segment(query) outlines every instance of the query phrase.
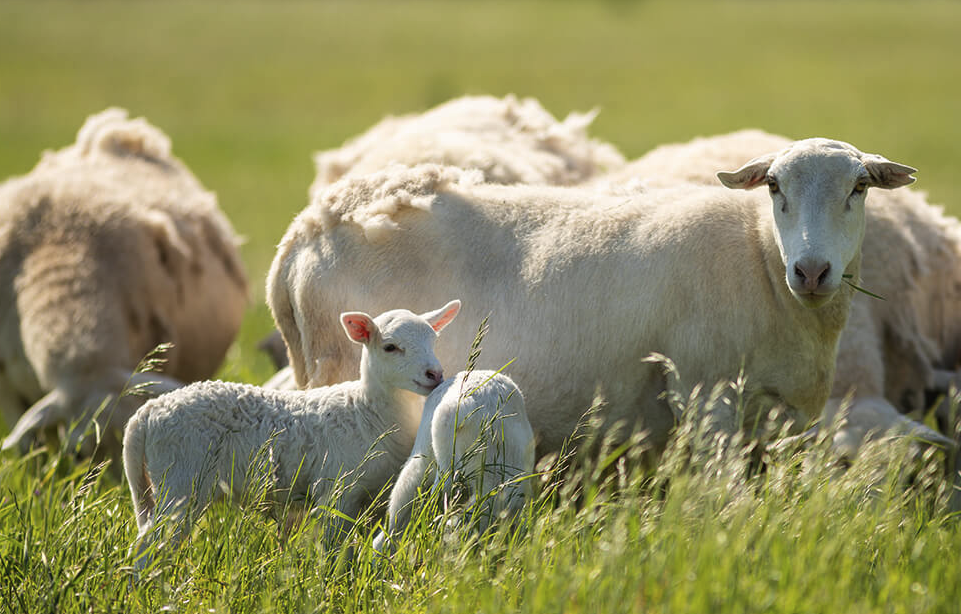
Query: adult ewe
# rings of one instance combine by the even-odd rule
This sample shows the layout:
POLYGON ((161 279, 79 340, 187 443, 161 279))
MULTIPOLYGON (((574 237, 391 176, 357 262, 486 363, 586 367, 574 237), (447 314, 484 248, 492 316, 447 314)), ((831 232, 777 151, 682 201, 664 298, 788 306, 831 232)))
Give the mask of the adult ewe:
MULTIPOLYGON (((422 163, 436 163, 468 169, 479 168, 487 182, 507 184, 573 185, 624 165, 624 157, 612 145, 587 137, 587 129, 596 115, 596 110, 586 114, 572 113, 560 123, 535 99, 509 95, 501 99, 489 96, 467 96, 451 100, 423 113, 385 118, 362 134, 346 142, 341 147, 315 153, 316 177, 310 189, 311 198, 332 183, 346 176, 358 176, 381 170, 395 163, 413 166, 422 163)), ((267 352, 279 368, 288 364, 286 349, 278 333, 263 340, 259 348, 267 352)), ((289 371, 283 371, 264 385, 282 389, 292 387, 289 371)))
POLYGON ((6 423, 13 427, 2 448, 27 448, 37 432, 79 420, 83 424, 105 400, 110 403, 97 420, 105 436, 105 452, 119 452, 119 432, 144 398, 120 393, 125 386, 160 380, 159 393, 182 382, 207 378, 215 372, 239 327, 246 300, 247 284, 237 249, 238 238, 217 205, 215 198, 172 153, 169 137, 143 119, 128 120, 126 110, 110 109, 87 119, 74 144, 56 152, 46 152, 30 174, 0 184, 0 403, 6 423), (160 343, 172 343, 161 374, 132 374, 139 361, 160 343))
MULTIPOLYGON (((252 487, 267 486, 266 497, 275 515, 289 511, 291 505, 299 513, 305 503, 325 503, 354 519, 399 470, 413 443, 422 405, 422 398, 443 382, 443 371, 433 351, 437 334, 455 318, 461 303, 453 300, 440 309, 419 316, 399 308, 373 318, 357 311, 339 315, 345 338, 362 348, 359 380, 306 391, 275 391, 242 384, 215 381, 197 383, 145 403, 128 422, 124 437, 124 468, 132 495, 141 544, 137 564, 139 568, 147 563, 143 552, 152 539, 144 539, 156 524, 165 518, 175 522, 174 545, 188 534, 193 517, 202 513, 210 502, 232 495, 234 502, 252 487)), ((336 535, 341 523, 334 517, 332 533, 336 535)))
MULTIPOLYGON (((858 276, 864 224, 863 200, 868 186, 890 188, 910 183, 913 170, 832 140, 803 140, 724 177, 728 186, 750 188, 770 182, 777 187, 771 196, 699 186, 685 186, 624 196, 589 189, 481 184, 479 174, 431 165, 393 169, 332 185, 293 221, 281 243, 268 276, 268 302, 289 349, 298 386, 315 386, 346 379, 354 352, 336 336, 336 317, 345 303, 380 305, 405 301, 416 306, 453 291, 469 298, 464 316, 437 347, 442 363, 455 364, 481 319, 492 311, 483 353, 488 364, 504 364, 516 357, 511 376, 524 391, 540 453, 557 450, 595 399, 603 402, 607 426, 617 421, 648 430, 652 447, 664 446, 675 417, 659 396, 668 384, 687 395, 699 381, 709 385, 736 377, 742 365, 748 376, 748 420, 761 415, 773 404, 814 419, 825 403, 833 374, 837 340, 846 319, 852 291, 841 275, 858 276), (684 379, 666 382, 660 368, 644 361, 653 351, 672 357, 684 379)), ((718 409, 718 429, 735 429, 735 416, 718 409)))
MULTIPOLYGON (((866 235, 864 239, 860 286, 888 299, 882 301, 860 293, 854 296, 849 321, 839 345, 837 368, 832 396, 839 399, 853 389, 858 397, 884 397, 905 413, 925 409, 925 388, 944 393, 961 363, 961 280, 961 222, 944 214, 942 208, 928 204, 923 193, 908 189, 871 192, 866 201, 866 235)), ((710 185, 717 185, 716 168, 735 167, 761 154, 791 144, 787 138, 755 130, 746 130, 659 147, 617 171, 596 180, 598 184, 664 186, 681 180, 710 185)), ((939 418, 949 435, 955 430, 947 421, 947 404, 941 405, 939 418)))

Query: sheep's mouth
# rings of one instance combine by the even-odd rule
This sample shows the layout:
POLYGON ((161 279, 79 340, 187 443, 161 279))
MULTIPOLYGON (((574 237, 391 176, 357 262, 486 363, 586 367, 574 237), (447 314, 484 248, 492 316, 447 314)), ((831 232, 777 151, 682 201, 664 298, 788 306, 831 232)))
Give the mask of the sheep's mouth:
POLYGON ((415 379, 416 380, 412 380, 414 384, 424 391, 426 391, 425 394, 428 394, 436 388, 441 382, 433 382, 425 384, 415 379))

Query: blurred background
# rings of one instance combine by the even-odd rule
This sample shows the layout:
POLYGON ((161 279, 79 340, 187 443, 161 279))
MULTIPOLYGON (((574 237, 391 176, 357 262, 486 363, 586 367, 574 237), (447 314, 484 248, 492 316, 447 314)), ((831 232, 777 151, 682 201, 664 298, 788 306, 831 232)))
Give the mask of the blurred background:
POLYGON ((253 288, 251 312, 221 376, 258 382, 271 373, 270 363, 253 348, 273 326, 263 300, 263 280, 276 245, 293 216, 307 204, 306 193, 313 176, 312 152, 337 146, 389 114, 418 112, 462 94, 533 96, 560 119, 573 110, 601 109, 591 135, 614 143, 631 159, 658 145, 752 126, 792 137, 829 136, 919 168, 917 187, 956 214, 961 213, 961 192, 955 170, 961 160, 961 3, 950 1, 799 0, 503 1, 199 1, 0 1, 0 179, 29 172, 43 149, 69 145, 86 116, 110 106, 121 106, 157 125, 172 138, 174 151, 217 196, 223 209, 246 240, 243 252, 253 288))

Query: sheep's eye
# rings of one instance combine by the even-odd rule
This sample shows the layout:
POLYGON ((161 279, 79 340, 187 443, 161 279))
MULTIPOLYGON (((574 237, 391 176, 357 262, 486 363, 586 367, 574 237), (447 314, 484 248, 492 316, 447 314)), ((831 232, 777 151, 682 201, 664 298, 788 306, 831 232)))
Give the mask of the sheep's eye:
POLYGON ((772 178, 767 178, 767 184, 769 188, 770 194, 774 194, 779 192, 779 188, 778 184, 776 180, 772 178))
POLYGON ((864 193, 868 186, 865 181, 859 181, 853 189, 852 194, 860 194, 864 193))
POLYGON ((386 352, 389 353, 395 352, 399 349, 395 344, 389 343, 384 345, 382 349, 386 352))

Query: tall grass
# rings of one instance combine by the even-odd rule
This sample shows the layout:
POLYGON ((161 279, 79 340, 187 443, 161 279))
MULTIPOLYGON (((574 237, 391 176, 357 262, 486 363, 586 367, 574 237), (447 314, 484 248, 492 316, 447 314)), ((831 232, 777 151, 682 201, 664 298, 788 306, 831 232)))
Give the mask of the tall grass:
MULTIPOLYGON (((227 379, 261 382, 271 370, 254 345, 272 326, 260 289, 275 246, 293 215, 305 205, 313 151, 338 145, 387 114, 417 111, 464 93, 532 95, 557 114, 601 106, 593 132, 635 157, 659 143, 754 126, 793 136, 833 136, 920 168, 918 186, 955 213, 961 212, 961 191, 956 180, 961 123, 956 120, 961 93, 961 4, 946 1, 890 2, 809 0, 685 2, 467 2, 413 1, 157 2, 10 0, 0 3, 0 177, 28 172, 43 149, 69 144, 84 117, 109 105, 124 106, 170 133, 175 151, 213 191, 247 243, 243 252, 254 287, 250 313, 221 373, 227 379)), ((426 502, 396 555, 384 560, 369 549, 377 514, 346 539, 350 548, 328 548, 319 538, 327 521, 319 514, 283 544, 274 523, 261 514, 218 505, 209 511, 181 550, 159 551, 155 566, 134 583, 129 552, 137 531, 126 488, 101 466, 74 458, 69 449, 0 458, 0 612, 284 612, 299 611, 508 612, 957 612, 961 606, 961 532, 926 468, 905 479, 898 446, 872 450, 848 472, 839 472, 821 445, 765 465, 737 454, 700 462, 682 437, 655 472, 633 454, 581 457, 561 474, 546 466, 539 499, 517 528, 479 536, 445 530, 439 509, 426 502)))

